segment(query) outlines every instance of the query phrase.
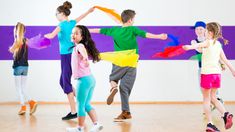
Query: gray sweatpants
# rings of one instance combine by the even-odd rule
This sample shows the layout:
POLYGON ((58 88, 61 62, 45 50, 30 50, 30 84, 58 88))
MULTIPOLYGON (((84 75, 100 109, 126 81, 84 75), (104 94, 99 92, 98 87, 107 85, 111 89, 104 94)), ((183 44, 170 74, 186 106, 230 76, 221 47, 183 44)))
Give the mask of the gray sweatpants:
POLYGON ((133 87, 136 77, 136 68, 130 67, 120 67, 116 65, 113 64, 112 69, 112 73, 110 75, 110 81, 116 81, 114 82, 118 83, 120 79, 120 83, 119 88, 121 98, 122 110, 123 111, 130 111, 129 104, 129 97, 131 93, 131 91, 133 87))

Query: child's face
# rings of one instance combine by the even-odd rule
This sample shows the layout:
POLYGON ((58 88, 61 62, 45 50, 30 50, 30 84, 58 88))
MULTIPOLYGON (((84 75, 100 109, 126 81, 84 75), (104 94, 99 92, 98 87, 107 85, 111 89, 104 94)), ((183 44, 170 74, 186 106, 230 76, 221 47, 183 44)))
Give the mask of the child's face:
POLYGON ((58 21, 60 21, 64 20, 64 16, 65 17, 63 13, 61 11, 61 13, 57 11, 56 12, 56 17, 58 21))
POLYGON ((205 33, 206 29, 205 28, 200 26, 201 27, 196 27, 195 29, 195 33, 197 36, 198 37, 205 37, 205 33))
POLYGON ((205 35, 207 39, 212 39, 213 37, 213 33, 207 30, 206 29, 205 35))
POLYGON ((76 44, 78 44, 82 39, 81 32, 79 28, 75 27, 76 28, 73 28, 71 36, 71 41, 75 43, 76 44))

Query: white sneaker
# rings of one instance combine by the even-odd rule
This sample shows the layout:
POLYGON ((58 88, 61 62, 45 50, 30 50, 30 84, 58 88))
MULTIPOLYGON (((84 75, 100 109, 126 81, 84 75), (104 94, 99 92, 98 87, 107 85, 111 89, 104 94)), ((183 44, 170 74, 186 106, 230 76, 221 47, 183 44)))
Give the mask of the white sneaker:
POLYGON ((101 124, 97 123, 98 124, 94 125, 93 126, 90 130, 90 132, 98 132, 103 129, 103 126, 101 124))
POLYGON ((83 132, 85 131, 81 128, 76 127, 74 128, 66 128, 66 131, 69 132, 83 132))

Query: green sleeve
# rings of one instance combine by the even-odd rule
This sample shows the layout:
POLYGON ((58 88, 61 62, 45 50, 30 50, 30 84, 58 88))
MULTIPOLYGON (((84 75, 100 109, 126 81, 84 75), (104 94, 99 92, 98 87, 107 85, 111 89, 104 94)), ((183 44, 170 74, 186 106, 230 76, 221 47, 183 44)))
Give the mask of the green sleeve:
POLYGON ((140 36, 141 37, 146 38, 146 31, 144 31, 138 28, 139 27, 134 27, 134 32, 136 36, 140 36))
POLYGON ((108 36, 113 36, 114 32, 113 28, 101 28, 100 31, 100 33, 108 36))

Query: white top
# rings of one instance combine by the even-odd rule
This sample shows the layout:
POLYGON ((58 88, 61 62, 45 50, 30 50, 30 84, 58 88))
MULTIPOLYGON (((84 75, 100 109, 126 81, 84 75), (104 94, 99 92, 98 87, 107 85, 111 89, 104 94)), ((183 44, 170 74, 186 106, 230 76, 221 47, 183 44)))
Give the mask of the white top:
POLYGON ((202 51, 202 65, 201 74, 220 74, 221 72, 221 68, 219 63, 221 51, 222 49, 221 43, 219 41, 215 41, 215 42, 213 45, 214 40, 210 40, 209 42, 209 46, 207 48, 203 48, 202 51))

